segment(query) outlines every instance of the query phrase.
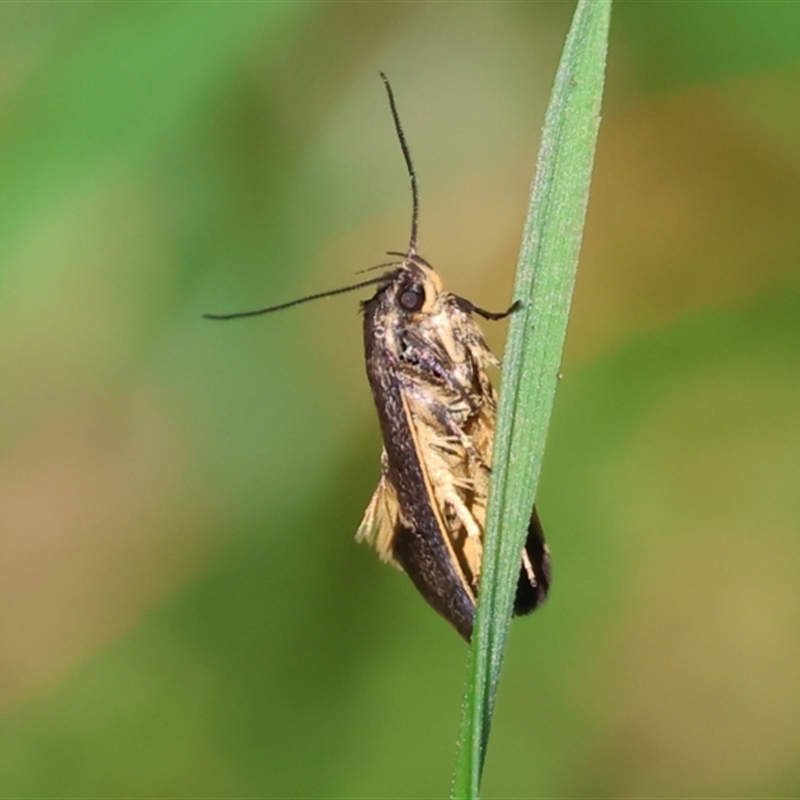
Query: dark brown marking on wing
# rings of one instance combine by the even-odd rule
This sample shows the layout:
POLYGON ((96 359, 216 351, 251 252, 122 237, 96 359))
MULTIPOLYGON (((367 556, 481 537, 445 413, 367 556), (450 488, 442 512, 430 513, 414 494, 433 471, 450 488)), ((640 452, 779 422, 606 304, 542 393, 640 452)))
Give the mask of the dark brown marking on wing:
POLYGON ((393 555, 402 566, 420 593, 430 605, 452 625, 466 641, 470 641, 474 621, 475 605, 452 570, 442 568, 449 565, 442 560, 447 556, 441 536, 433 538, 419 530, 414 530, 400 524, 397 530, 393 547, 393 555))

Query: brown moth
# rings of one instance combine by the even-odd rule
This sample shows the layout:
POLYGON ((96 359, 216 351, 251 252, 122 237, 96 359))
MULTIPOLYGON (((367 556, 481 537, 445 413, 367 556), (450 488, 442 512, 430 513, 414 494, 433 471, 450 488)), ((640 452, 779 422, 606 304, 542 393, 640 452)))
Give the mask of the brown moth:
MULTIPOLYGON (((439 275, 417 251, 418 191, 416 176, 388 78, 381 73, 411 183, 413 206, 410 243, 398 262, 380 266, 387 270, 380 277, 262 309, 225 315, 204 315, 211 319, 230 319, 267 313, 316 299, 376 284, 375 294, 362 304, 366 368, 382 431, 381 477, 355 537, 373 547, 381 559, 406 572, 424 599, 468 641, 471 637, 480 577, 497 399, 486 368, 499 366, 472 314, 494 321, 510 315, 517 305, 495 314, 444 290, 439 275)), ((539 519, 534 507, 522 556, 513 613, 527 614, 545 601, 550 582, 551 561, 539 519)))

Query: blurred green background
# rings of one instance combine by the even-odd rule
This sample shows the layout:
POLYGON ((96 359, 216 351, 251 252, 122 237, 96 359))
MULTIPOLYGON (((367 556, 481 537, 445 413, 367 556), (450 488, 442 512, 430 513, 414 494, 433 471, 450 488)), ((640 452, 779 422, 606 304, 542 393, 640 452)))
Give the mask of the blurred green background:
MULTIPOLYGON (((467 648, 398 575, 352 539, 378 475, 379 432, 363 370, 358 295, 332 299, 262 319, 223 324, 204 322, 199 314, 248 309, 345 284, 407 241, 410 195, 378 71, 391 77, 422 185, 421 249, 453 290, 493 309, 507 304, 544 107, 573 7, 570 3, 49 3, 0 6, 0 797, 432 797, 449 791, 467 648)), ((800 774, 800 4, 751 2, 621 3, 614 9, 607 92, 578 286, 538 502, 555 560, 549 606, 514 625, 483 784, 486 797, 799 796, 800 774)), ((498 324, 487 331, 498 352, 505 332, 498 324)))

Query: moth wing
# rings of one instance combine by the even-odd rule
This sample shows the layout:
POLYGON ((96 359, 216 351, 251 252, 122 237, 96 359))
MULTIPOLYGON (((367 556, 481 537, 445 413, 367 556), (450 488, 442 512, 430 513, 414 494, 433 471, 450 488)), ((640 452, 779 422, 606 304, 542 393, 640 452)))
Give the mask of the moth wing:
MULTIPOLYGON (((470 600, 474 604, 482 557, 482 545, 485 510, 485 491, 481 491, 480 482, 476 477, 483 470, 476 464, 471 464, 461 444, 453 439, 452 431, 446 430, 431 411, 430 396, 419 396, 414 390, 403 393, 403 407, 426 488, 426 497, 434 514, 441 537, 450 558, 450 565, 470 600)), ((468 436, 462 429, 461 433, 467 440, 468 436)))
MULTIPOLYGON (((393 553, 424 599, 457 630, 466 641, 470 641, 475 611, 475 592, 470 567, 480 560, 480 529, 476 538, 453 534, 453 509, 448 507, 453 486, 445 488, 443 484, 451 474, 436 457, 437 443, 442 444, 442 430, 428 417, 430 407, 411 391, 404 391, 401 396, 402 412, 413 447, 415 472, 419 475, 421 490, 408 508, 401 509, 396 536, 392 544, 393 553)), ((462 513, 470 514, 462 502, 462 513)))
MULTIPOLYGON (((468 530, 470 520, 479 527, 480 536, 465 536, 458 545, 452 538, 448 526, 444 525, 445 541, 455 560, 454 566, 473 599, 481 575, 489 471, 465 455, 459 462, 470 465, 466 475, 471 486, 469 498, 462 506, 460 523, 468 530)), ((534 506, 529 524, 525 546, 523 550, 513 613, 520 616, 529 613, 545 603, 551 580, 551 558, 537 511, 534 506)), ((446 502, 436 488, 438 483, 431 468, 430 457, 432 440, 446 435, 444 431, 437 431, 428 419, 424 423, 422 410, 411 395, 403 399, 415 441, 428 445, 420 447, 422 469, 433 486, 430 495, 436 506, 437 517, 444 519, 446 502)), ((471 442, 475 450, 487 463, 491 462, 494 428, 493 395, 488 395, 482 412, 469 419, 462 432, 471 442)))
MULTIPOLYGON (((392 554, 393 543, 397 532, 399 521, 399 505, 396 490, 384 469, 375 491, 365 511, 364 516, 355 536, 357 542, 364 542, 374 549, 381 560, 392 565, 398 569, 403 569, 392 554)), ((384 450, 381 460, 385 468, 387 462, 386 454, 384 450)))

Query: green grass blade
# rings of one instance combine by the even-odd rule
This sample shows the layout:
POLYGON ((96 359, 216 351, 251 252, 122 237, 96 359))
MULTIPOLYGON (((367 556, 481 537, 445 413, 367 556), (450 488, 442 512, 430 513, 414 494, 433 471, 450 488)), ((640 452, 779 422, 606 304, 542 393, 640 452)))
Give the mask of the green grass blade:
POLYGON ((504 358, 504 370, 494 449, 492 487, 489 503, 480 595, 470 657, 453 791, 455 798, 477 798, 520 565, 520 557, 538 481, 560 365, 578 259, 599 121, 605 68, 611 0, 579 0, 565 45, 546 116, 519 261, 514 295, 524 305, 512 318, 504 358))

